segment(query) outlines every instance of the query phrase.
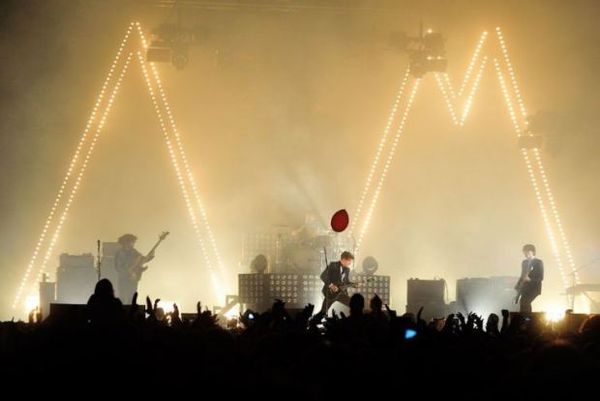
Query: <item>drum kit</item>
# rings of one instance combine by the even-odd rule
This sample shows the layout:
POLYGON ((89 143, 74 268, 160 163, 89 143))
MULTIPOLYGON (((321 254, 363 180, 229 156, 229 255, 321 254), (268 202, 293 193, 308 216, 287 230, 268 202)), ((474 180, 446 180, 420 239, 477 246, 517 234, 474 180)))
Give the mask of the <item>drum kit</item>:
POLYGON ((326 267, 326 260, 332 261, 337 259, 344 250, 353 250, 353 241, 351 241, 345 236, 333 233, 328 233, 306 238, 291 238, 283 247, 281 253, 281 263, 280 272, 300 274, 319 274, 326 267))

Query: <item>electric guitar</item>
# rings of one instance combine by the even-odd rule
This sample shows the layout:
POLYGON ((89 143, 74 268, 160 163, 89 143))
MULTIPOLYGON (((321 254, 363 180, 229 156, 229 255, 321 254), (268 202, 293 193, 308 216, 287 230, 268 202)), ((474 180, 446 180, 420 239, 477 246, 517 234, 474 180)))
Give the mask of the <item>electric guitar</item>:
POLYGON ((518 304, 522 295, 523 286, 527 281, 520 277, 517 283, 514 288, 515 289, 517 293, 515 297, 514 302, 516 304, 518 304))
POLYGON ((142 273, 148 269, 148 266, 144 266, 144 264, 148 259, 149 255, 153 253, 162 241, 168 236, 169 232, 165 231, 160 234, 157 242, 148 253, 146 256, 141 255, 137 257, 133 264, 128 268, 129 278, 132 281, 137 282, 141 279, 142 273))
POLYGON ((346 292, 348 288, 357 288, 359 284, 364 283, 368 283, 374 281, 374 277, 368 277, 368 278, 361 280, 357 282, 352 282, 341 284, 335 284, 338 290, 334 291, 327 286, 324 287, 322 292, 326 299, 330 300, 334 300, 341 294, 346 292))

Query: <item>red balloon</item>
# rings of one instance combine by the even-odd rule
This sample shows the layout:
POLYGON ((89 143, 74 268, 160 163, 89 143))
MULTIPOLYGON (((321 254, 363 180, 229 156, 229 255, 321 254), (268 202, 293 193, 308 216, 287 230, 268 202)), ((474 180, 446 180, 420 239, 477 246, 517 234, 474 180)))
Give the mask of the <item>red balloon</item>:
POLYGON ((347 227, 349 223, 349 216, 346 210, 342 209, 334 213, 331 219, 331 225, 332 229, 336 232, 340 232, 344 231, 347 227))

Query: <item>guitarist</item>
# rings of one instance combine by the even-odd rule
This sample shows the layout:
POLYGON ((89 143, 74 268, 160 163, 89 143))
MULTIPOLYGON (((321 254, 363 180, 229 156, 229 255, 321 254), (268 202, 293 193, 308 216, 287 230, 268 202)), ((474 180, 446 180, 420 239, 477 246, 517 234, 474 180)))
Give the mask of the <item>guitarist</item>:
POLYGON ((526 259, 522 261, 521 270, 521 275, 515 287, 517 291, 517 298, 515 299, 515 303, 520 301, 520 312, 531 313, 532 309, 531 303, 537 296, 541 294, 542 282, 544 275, 544 268, 542 260, 535 257, 536 253, 536 249, 534 245, 528 244, 523 247, 523 252, 526 259))
POLYGON ((115 266, 118 276, 118 294, 123 304, 130 304, 134 293, 137 292, 137 288, 139 280, 139 276, 132 275, 132 268, 147 262, 154 258, 154 250, 145 256, 134 248, 137 237, 132 234, 124 234, 117 240, 122 247, 115 253, 114 260, 115 266))
POLYGON ((350 299, 348 295, 346 286, 350 283, 349 276, 350 270, 354 257, 351 252, 345 251, 341 254, 340 261, 330 263, 325 270, 321 273, 320 277, 324 284, 322 291, 325 298, 324 298, 322 306, 322 311, 325 315, 335 300, 348 306, 350 299))

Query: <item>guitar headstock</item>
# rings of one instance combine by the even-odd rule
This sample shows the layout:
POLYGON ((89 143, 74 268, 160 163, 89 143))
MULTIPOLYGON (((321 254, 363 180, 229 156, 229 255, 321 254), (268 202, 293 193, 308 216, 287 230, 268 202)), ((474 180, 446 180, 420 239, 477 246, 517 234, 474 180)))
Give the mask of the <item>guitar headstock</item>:
POLYGON ((159 236, 159 238, 161 241, 165 239, 170 233, 167 231, 163 231, 159 236))

